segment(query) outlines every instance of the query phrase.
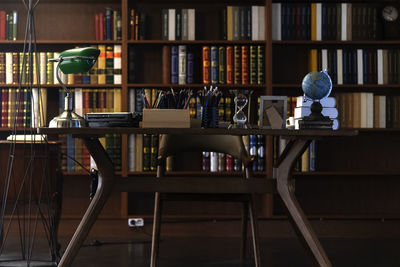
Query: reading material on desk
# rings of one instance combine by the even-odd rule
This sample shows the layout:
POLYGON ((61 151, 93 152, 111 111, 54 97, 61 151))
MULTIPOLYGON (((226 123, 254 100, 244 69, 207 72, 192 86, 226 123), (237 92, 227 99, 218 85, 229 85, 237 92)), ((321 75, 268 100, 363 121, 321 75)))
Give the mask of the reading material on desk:
POLYGON ((139 127, 139 122, 141 121, 142 117, 140 114, 127 112, 112 112, 110 113, 88 113, 84 116, 87 123, 89 127, 139 127))

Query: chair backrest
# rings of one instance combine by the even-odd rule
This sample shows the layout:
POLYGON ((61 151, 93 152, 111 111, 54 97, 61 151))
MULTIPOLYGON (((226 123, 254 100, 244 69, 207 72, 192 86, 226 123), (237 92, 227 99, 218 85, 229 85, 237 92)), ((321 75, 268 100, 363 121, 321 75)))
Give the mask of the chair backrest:
POLYGON ((236 158, 241 159, 242 163, 246 165, 250 161, 250 157, 244 146, 244 144, 241 136, 227 135, 190 135, 170 134, 162 135, 159 146, 159 159, 164 159, 169 156, 177 153, 189 151, 194 152, 210 151, 229 154, 236 158))

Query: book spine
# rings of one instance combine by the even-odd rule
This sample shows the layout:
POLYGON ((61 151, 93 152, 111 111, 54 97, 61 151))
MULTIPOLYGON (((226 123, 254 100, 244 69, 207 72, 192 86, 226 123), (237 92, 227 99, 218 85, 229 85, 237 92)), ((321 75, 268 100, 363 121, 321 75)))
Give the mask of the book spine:
POLYGON ((265 171, 265 137, 262 135, 258 135, 256 136, 257 144, 257 170, 260 171, 265 171))
POLYGON ((219 83, 221 84, 225 84, 226 80, 226 51, 225 47, 221 46, 219 47, 218 48, 218 71, 219 69, 218 73, 219 83))
POLYGON ((228 154, 227 153, 225 157, 226 161, 226 171, 228 172, 232 172, 233 170, 233 159, 231 155, 228 154))
POLYGON ((146 40, 147 38, 147 18, 146 14, 142 13, 140 13, 139 19, 138 36, 138 40, 146 40))
POLYGON ((178 50, 178 46, 171 46, 171 82, 172 84, 176 84, 178 83, 179 69, 179 65, 178 50))
POLYGON ((178 48, 178 58, 179 56, 178 62, 179 66, 178 67, 179 71, 178 76, 179 76, 179 80, 178 83, 180 84, 184 84, 186 83, 187 75, 187 53, 187 49, 186 45, 179 45, 178 48))
POLYGON ((210 171, 210 152, 202 152, 202 171, 206 171, 206 172, 210 171))
POLYGON ((162 40, 168 40, 169 35, 168 28, 169 30, 168 20, 169 22, 168 13, 168 9, 162 9, 161 19, 162 25, 162 40))
POLYGON ((216 152, 210 152, 210 172, 217 172, 218 170, 218 153, 216 152))
POLYGON ((6 80, 6 84, 12 84, 13 80, 12 69, 12 52, 6 52, 5 55, 5 62, 6 80))
POLYGON ((12 11, 12 36, 11 34, 12 38, 10 39, 15 40, 17 40, 17 30, 18 26, 17 28, 18 16, 18 12, 16 11, 12 11))
POLYGON ((140 24, 139 25, 140 19, 140 13, 136 11, 135 14, 135 21, 134 26, 135 24, 134 33, 134 40, 139 40, 139 36, 140 24))
POLYGON ((184 40, 188 40, 188 9, 182 9, 181 12, 182 22, 181 35, 181 39, 184 40))
POLYGON ((106 46, 104 45, 98 45, 98 50, 99 48, 100 52, 98 59, 98 83, 101 84, 106 84, 106 46))
POLYGON ((249 138, 249 152, 250 156, 254 158, 253 165, 252 167, 253 171, 257 171, 258 170, 257 163, 257 142, 256 135, 250 135, 249 138))
POLYGON ((258 45, 257 48, 257 83, 259 84, 263 84, 265 81, 265 54, 264 47, 260 45, 258 45))
POLYGON ((251 45, 250 48, 250 54, 249 52, 250 58, 249 62, 250 80, 250 84, 257 84, 257 60, 257 46, 251 45))
POLYGON ((6 40, 6 12, 4 10, 0 10, 0 40, 6 40))
MULTIPOLYGON (((12 55, 12 83, 14 84, 18 84, 19 80, 19 56, 18 52, 13 52, 12 55)), ((41 76, 42 74, 42 65, 41 67, 41 76)))
POLYGON ((196 16, 195 9, 188 9, 188 40, 196 40, 196 35, 195 26, 196 16))
MULTIPOLYGON (((136 64, 137 64, 136 59, 136 50, 134 47, 130 47, 128 53, 128 81, 129 83, 133 83, 137 82, 137 78, 136 71, 137 73, 136 64)), ((99 69, 100 67, 100 56, 98 61, 99 65, 99 69)), ((100 85, 100 80, 98 76, 98 82, 100 85)), ((168 46, 164 46, 169 50, 170 49, 168 46)), ((168 62, 170 62, 170 57, 168 57, 168 62)))
MULTIPOLYGON (((47 78, 46 83, 49 84, 54 84, 54 74, 53 76, 54 71, 53 66, 53 62, 47 61, 46 63, 45 61, 46 67, 46 76, 47 78)), ((54 53, 52 52, 48 52, 46 53, 47 59, 50 59, 54 57, 54 53)))
POLYGON ((219 60, 218 57, 219 53, 218 52, 218 47, 216 46, 211 46, 210 50, 211 54, 211 78, 210 76, 211 82, 212 84, 218 83, 219 79, 218 74, 219 74, 218 65, 219 60))
POLYGON ((242 47, 241 45, 241 80, 242 84, 249 84, 249 48, 247 45, 243 45, 242 47))
POLYGON ((0 52, 0 84, 5 84, 6 82, 6 57, 5 52, 0 52))
POLYGON ((162 55, 162 62, 163 66, 162 71, 162 78, 163 84, 167 84, 171 83, 171 50, 170 46, 165 45, 163 46, 162 55))
POLYGON ((113 13, 112 9, 108 8, 106 8, 105 19, 106 32, 105 39, 108 40, 112 40, 113 36, 112 35, 112 13, 113 13))
POLYGON ((231 46, 227 46, 226 49, 226 83, 229 84, 233 84, 234 79, 233 78, 234 64, 233 51, 233 47, 231 46))
POLYGON ((235 44, 233 53, 234 55, 234 62, 233 67, 234 71, 233 72, 234 80, 234 84, 240 84, 241 82, 241 46, 235 44))
POLYGON ((211 60, 210 47, 208 46, 203 46, 202 49, 202 64, 203 82, 205 84, 209 84, 211 81, 211 71, 210 66, 211 60))
POLYGON ((175 9, 168 9, 168 40, 176 40, 176 35, 175 37, 176 31, 175 25, 176 23, 176 14, 175 9))
POLYGON ((106 84, 114 84, 114 46, 112 45, 106 45, 106 57, 105 61, 106 77, 106 84))
POLYGON ((114 84, 121 84, 122 82, 122 60, 121 55, 122 49, 121 45, 114 45, 113 61, 114 71, 113 69, 114 75, 114 84))
POLYGON ((186 83, 190 84, 193 83, 194 83, 194 53, 192 51, 188 51, 187 54, 187 78, 186 83))
POLYGON ((176 8, 178 9, 175 9, 175 14, 176 18, 175 23, 175 40, 182 40, 182 13, 181 15, 182 10, 180 8, 176 8))
POLYGON ((151 135, 151 145, 150 158, 150 170, 152 171, 156 171, 157 165, 158 150, 159 142, 159 136, 158 134, 155 134, 151 135))

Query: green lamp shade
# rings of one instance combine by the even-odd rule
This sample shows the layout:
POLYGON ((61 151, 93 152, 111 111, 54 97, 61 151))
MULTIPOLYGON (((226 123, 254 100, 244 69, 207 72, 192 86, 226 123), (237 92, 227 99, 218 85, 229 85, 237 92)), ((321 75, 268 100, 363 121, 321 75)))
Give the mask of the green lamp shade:
POLYGON ((100 50, 92 47, 85 47, 83 48, 79 48, 66 50, 60 53, 59 58, 64 60, 60 63, 59 67, 64 74, 71 74, 84 73, 90 70, 95 63, 100 53, 100 50))

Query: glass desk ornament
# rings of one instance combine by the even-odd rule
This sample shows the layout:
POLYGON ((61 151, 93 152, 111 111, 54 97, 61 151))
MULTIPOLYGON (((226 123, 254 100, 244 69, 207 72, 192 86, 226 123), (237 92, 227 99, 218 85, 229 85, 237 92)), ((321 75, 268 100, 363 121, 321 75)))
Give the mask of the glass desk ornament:
POLYGON ((323 108, 320 102, 320 100, 325 98, 329 96, 331 92, 332 88, 332 81, 327 71, 325 70, 318 72, 311 72, 307 74, 304 78, 302 82, 302 89, 304 93, 304 100, 309 100, 313 101, 310 108, 311 110, 311 114, 299 120, 299 129, 332 129, 333 122, 328 116, 323 116, 321 112, 323 108))
POLYGON ((236 90, 234 92, 235 96, 234 100, 235 108, 235 112, 233 116, 233 124, 229 125, 229 128, 248 128, 248 117, 246 116, 245 109, 248 105, 249 101, 245 94, 236 90))

